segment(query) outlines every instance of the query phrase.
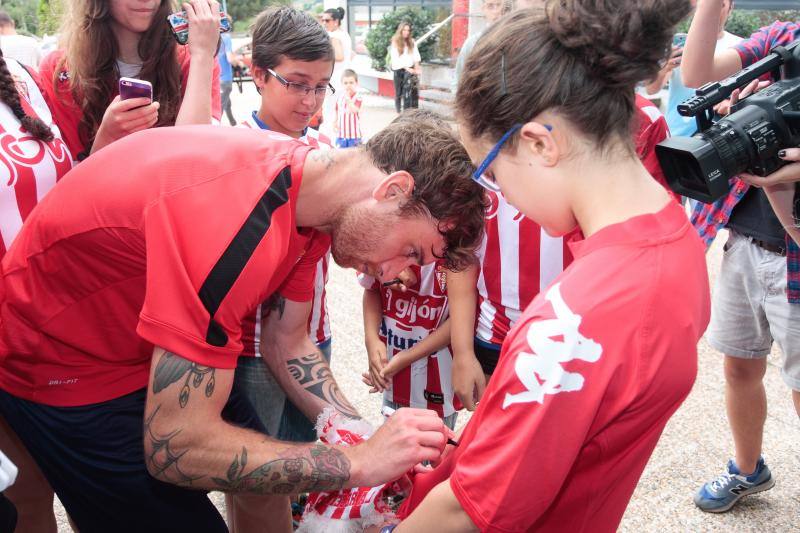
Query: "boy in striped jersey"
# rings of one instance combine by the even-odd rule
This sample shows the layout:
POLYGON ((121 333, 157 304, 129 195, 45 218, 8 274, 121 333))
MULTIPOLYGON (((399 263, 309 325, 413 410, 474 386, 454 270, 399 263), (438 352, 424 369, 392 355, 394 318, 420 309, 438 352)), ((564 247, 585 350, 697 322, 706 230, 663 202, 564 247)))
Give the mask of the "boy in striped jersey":
POLYGON ((360 126, 362 103, 362 98, 358 93, 358 75, 352 70, 348 69, 343 72, 342 81, 343 94, 336 99, 336 121, 334 126, 336 133, 336 146, 340 148, 360 146, 362 134, 360 126))
POLYGON ((449 428, 454 428, 460 404, 455 398, 451 379, 452 356, 450 348, 450 326, 448 313, 447 278, 449 272, 438 263, 409 267, 412 279, 401 287, 399 283, 383 287, 373 276, 362 274, 358 278, 365 290, 363 302, 365 341, 369 362, 369 371, 364 374, 364 382, 372 387, 371 392, 384 392, 383 405, 390 408, 411 407, 435 410, 449 428))

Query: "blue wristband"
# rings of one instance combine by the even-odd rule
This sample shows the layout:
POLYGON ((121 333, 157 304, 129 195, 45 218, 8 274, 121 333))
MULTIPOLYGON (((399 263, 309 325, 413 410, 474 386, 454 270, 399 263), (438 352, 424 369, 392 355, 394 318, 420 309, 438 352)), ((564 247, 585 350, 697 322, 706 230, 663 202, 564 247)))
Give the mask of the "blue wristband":
POLYGON ((393 525, 388 525, 383 527, 380 531, 380 533, 392 533, 397 526, 397 524, 391 524, 393 525))

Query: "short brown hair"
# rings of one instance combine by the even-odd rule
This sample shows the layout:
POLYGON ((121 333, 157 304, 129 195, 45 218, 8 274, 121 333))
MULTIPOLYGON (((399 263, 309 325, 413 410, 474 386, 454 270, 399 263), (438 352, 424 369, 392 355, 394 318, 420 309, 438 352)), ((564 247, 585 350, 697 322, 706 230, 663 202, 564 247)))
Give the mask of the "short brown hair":
POLYGON ((264 70, 276 67, 285 59, 304 61, 330 60, 332 69, 335 58, 333 47, 326 31, 315 19, 308 14, 288 6, 276 6, 267 8, 259 14, 251 29, 252 35, 252 64, 264 70))
POLYGON ((415 186, 411 199, 401 207, 403 215, 412 216, 423 214, 429 215, 439 223, 438 229, 445 239, 446 246, 443 256, 446 267, 452 270, 461 270, 475 262, 475 252, 483 236, 484 216, 487 204, 482 187, 470 178, 474 169, 469 156, 446 121, 434 113, 422 110, 409 110, 400 115, 387 127, 370 139, 366 146, 366 150, 374 165, 387 174, 403 169, 413 175, 415 186))
MULTIPOLYGON (((544 9, 526 9, 509 14, 490 27, 478 42, 467 60, 456 98, 459 121, 467 127, 473 137, 495 141, 517 123, 527 121, 550 109, 570 122, 602 151, 612 139, 624 142, 632 150, 632 123, 635 112, 634 89, 638 82, 654 78, 667 54, 675 27, 690 11, 690 0, 548 0, 544 9)), ((514 137, 507 144, 514 147, 514 137)))
POLYGON ((353 78, 357 83, 358 81, 358 76, 356 72, 354 70, 350 69, 345 69, 342 73, 342 80, 345 78, 353 78))

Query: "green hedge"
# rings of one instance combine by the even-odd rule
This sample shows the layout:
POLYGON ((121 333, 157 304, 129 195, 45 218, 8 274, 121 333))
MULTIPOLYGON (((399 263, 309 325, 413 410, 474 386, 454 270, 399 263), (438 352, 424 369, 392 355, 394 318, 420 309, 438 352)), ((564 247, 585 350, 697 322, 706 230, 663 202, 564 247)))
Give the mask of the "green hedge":
MULTIPOLYGON (((800 10, 770 11, 734 10, 730 17, 725 29, 729 32, 742 37, 748 37, 753 33, 762 27, 766 26, 777 20, 788 21, 800 21, 800 10)), ((690 20, 689 18, 679 26, 679 31, 684 32, 688 31, 690 20)))
MULTIPOLYGON (((371 58, 373 68, 377 70, 386 70, 390 67, 386 63, 386 58, 391 39, 400 23, 404 21, 409 22, 412 27, 412 36, 416 39, 425 34, 435 22, 435 13, 431 10, 427 10, 414 7, 403 7, 387 13, 383 17, 368 33, 365 44, 371 58)), ((438 39, 438 32, 419 45, 419 50, 423 61, 430 59, 434 54, 438 39)))

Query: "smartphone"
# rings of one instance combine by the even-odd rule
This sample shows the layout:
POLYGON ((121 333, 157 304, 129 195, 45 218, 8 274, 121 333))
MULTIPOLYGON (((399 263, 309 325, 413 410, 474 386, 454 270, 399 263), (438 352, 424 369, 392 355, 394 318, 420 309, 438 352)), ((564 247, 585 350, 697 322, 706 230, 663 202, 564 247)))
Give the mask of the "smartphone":
POLYGON ((685 46, 687 35, 686 33, 678 33, 673 36, 672 45, 675 47, 681 48, 685 46))
MULTIPOLYGON (((188 43, 189 29, 189 23, 185 11, 181 11, 168 15, 167 19, 174 36, 179 44, 184 45, 188 43)), ((231 31, 231 23, 226 13, 221 11, 220 14, 220 33, 223 33, 231 31)))
POLYGON ((152 84, 148 81, 125 77, 121 77, 119 81, 119 89, 120 99, 124 100, 132 98, 148 98, 152 103, 153 93, 152 84))

